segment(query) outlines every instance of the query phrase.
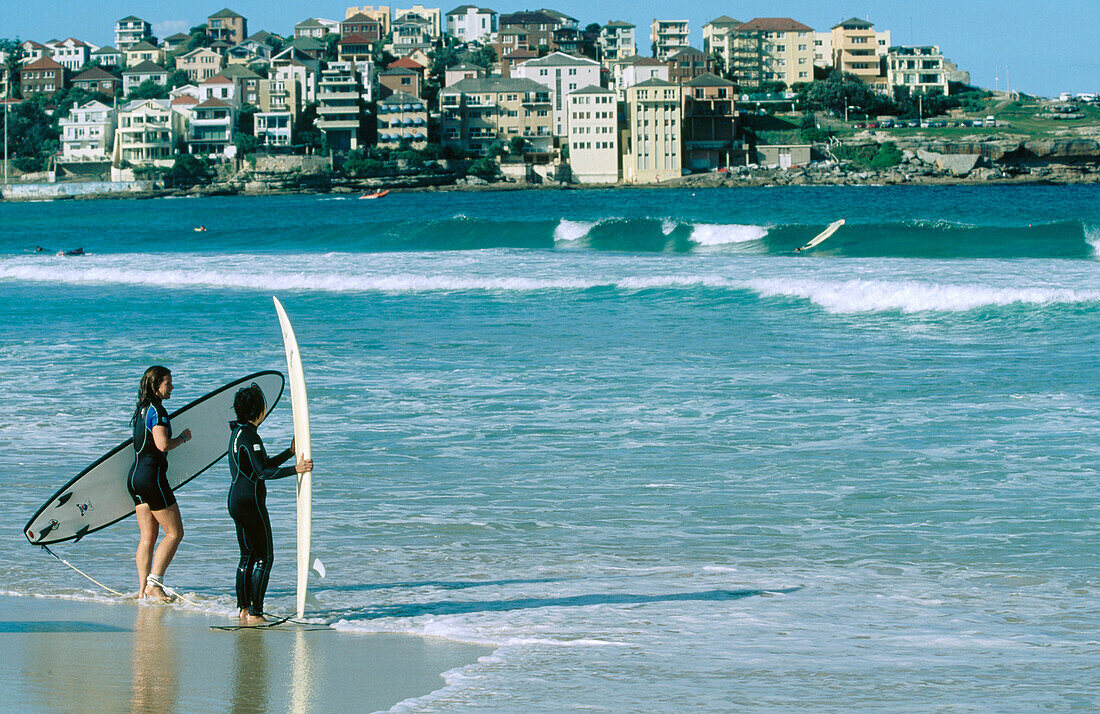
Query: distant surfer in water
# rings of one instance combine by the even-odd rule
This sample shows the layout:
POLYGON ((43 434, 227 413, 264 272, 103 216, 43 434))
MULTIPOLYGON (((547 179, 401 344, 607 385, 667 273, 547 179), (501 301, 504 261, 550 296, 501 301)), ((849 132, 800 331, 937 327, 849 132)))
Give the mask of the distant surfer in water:
POLYGON ((269 459, 256 429, 266 413, 266 405, 262 391, 254 384, 238 391, 234 400, 234 410, 238 420, 230 423, 231 434, 228 451, 231 480, 227 504, 228 510, 236 525, 236 532, 241 555, 236 574, 236 593, 240 619, 251 625, 263 623, 263 603, 273 560, 273 546, 270 522, 266 507, 266 481, 312 471, 313 460, 304 460, 291 467, 279 467, 294 455, 294 442, 287 450, 269 459))
POLYGON ((133 429, 133 442, 136 458, 128 476, 127 488, 134 501, 140 536, 136 557, 139 582, 138 596, 171 600, 163 588, 163 576, 183 537, 183 527, 178 505, 167 479, 167 452, 191 440, 191 432, 186 428, 179 437, 173 438, 169 418, 162 402, 170 398, 173 386, 170 370, 162 366, 155 365, 148 368, 141 379, 137 404, 131 422, 133 429), (158 548, 157 538, 161 528, 165 532, 158 548))

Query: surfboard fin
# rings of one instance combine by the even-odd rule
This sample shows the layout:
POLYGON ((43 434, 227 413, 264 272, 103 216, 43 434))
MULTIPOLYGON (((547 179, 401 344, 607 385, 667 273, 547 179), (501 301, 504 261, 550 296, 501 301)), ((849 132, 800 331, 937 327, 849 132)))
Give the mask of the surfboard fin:
POLYGON ((305 598, 306 604, 312 607, 321 607, 321 604, 311 591, 307 589, 305 593, 305 598))
POLYGON ((312 564, 310 570, 318 574, 320 578, 324 579, 326 576, 326 569, 324 565, 319 558, 315 558, 312 564))

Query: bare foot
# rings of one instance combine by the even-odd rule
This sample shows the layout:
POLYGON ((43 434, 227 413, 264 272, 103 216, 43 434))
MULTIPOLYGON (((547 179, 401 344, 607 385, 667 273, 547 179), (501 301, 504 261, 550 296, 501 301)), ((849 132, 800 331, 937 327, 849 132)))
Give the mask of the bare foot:
POLYGON ((254 615, 248 614, 244 623, 248 626, 258 626, 268 622, 268 620, 262 615, 254 615))
POLYGON ((238 614, 238 618, 242 620, 247 618, 248 616, 248 610, 246 609, 241 609, 238 614))
POLYGON ((150 597, 168 603, 173 602, 174 598, 169 595, 158 585, 157 585, 151 583, 147 585, 142 597, 150 597))

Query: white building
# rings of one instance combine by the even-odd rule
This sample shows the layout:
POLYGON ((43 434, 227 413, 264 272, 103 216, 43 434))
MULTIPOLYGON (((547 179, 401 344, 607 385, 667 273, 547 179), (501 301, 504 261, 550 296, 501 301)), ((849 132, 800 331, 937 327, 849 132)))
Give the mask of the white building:
POLYGON ((569 164, 574 180, 580 183, 615 183, 619 181, 618 103, 616 92, 597 86, 588 86, 567 94, 569 164))
POLYGON ((117 116, 116 110, 98 101, 94 100, 80 106, 74 106, 67 117, 62 118, 58 121, 62 132, 62 158, 66 161, 104 161, 109 159, 113 145, 117 116))
POLYGON ((488 36, 498 31, 498 16, 495 11, 471 5, 463 5, 447 13, 446 18, 446 32, 463 42, 486 41, 488 36))
POLYGON ((52 58, 71 72, 75 72, 79 70, 91 60, 93 52, 98 48, 71 37, 66 40, 48 45, 53 53, 52 58))
POLYGON ((565 136, 567 132, 566 118, 567 114, 564 98, 569 93, 588 86, 600 86, 601 63, 589 59, 555 52, 543 57, 526 61, 516 66, 511 72, 512 77, 530 79, 550 89, 553 105, 553 124, 555 136, 565 136))
POLYGON ((186 139, 189 153, 216 158, 226 155, 226 148, 231 145, 235 114, 235 108, 227 102, 214 98, 210 98, 190 108, 190 118, 187 124, 186 139))
POLYGON ((896 46, 890 48, 887 57, 887 79, 890 92, 899 87, 907 87, 911 93, 927 93, 931 91, 937 91, 945 96, 949 93, 948 73, 945 60, 938 46, 896 46))
POLYGON ((653 45, 654 52, 653 56, 659 60, 664 61, 671 55, 689 46, 689 20, 662 20, 654 19, 651 26, 650 38, 653 45))
POLYGON ((115 37, 115 46, 120 50, 125 50, 147 38, 152 36, 152 28, 150 23, 135 16, 128 16, 116 22, 115 37))
POLYGON ((632 86, 651 79, 670 80, 670 69, 668 65, 650 57, 635 56, 614 65, 612 71, 612 79, 613 87, 618 94, 620 102, 625 100, 625 91, 632 86))

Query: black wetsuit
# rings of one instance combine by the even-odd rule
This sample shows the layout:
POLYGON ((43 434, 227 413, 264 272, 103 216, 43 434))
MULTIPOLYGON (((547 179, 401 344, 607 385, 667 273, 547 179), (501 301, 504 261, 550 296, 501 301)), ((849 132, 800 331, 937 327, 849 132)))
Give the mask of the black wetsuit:
POLYGON ((167 479, 168 462, 166 453, 157 448, 152 433, 153 426, 164 426, 167 430, 168 439, 171 439, 171 427, 167 412, 160 401, 143 406, 139 409, 132 420, 134 449, 136 453, 136 459, 130 470, 127 482, 127 488, 134 501, 135 505, 146 504, 154 511, 170 507, 177 502, 167 479))
POLYGON ((228 495, 228 510, 235 523, 241 556, 236 574, 236 592, 238 609, 247 609, 251 615, 263 615, 263 601, 273 560, 273 549, 270 522, 266 507, 266 486, 264 481, 295 475, 295 467, 278 467, 294 454, 289 448, 270 460, 254 425, 250 423, 240 424, 233 422, 231 426, 231 435, 228 453, 232 480, 228 495))

